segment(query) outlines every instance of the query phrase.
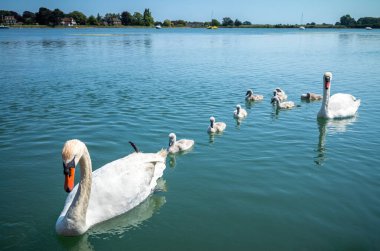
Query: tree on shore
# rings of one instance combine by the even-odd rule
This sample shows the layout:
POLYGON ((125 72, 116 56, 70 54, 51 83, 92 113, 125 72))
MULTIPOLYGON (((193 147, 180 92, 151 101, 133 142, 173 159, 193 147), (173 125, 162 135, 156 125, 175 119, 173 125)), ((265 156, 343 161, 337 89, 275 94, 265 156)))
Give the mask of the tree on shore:
POLYGON ((60 11, 62 10, 56 9, 52 11, 49 18, 49 24, 55 26, 55 25, 59 25, 64 16, 64 12, 60 11))
POLYGON ((87 24, 92 25, 98 25, 98 23, 97 18, 96 18, 92 15, 90 15, 87 20, 87 24))
POLYGON ((97 23, 99 24, 103 24, 103 20, 102 16, 98 13, 96 19, 97 19, 97 23))
POLYGON ((220 26, 221 25, 219 21, 216 19, 212 19, 211 24, 209 25, 214 26, 220 26))
POLYGON ((150 26, 154 25, 154 20, 149 9, 145 9, 144 12, 143 17, 143 21, 145 26, 150 26))
POLYGON ((168 27, 172 27, 172 22, 170 20, 166 19, 165 21, 164 19, 163 26, 168 27))
POLYGON ((243 24, 242 23, 240 20, 236 19, 234 22, 234 26, 238 27, 243 24))
POLYGON ((355 19, 351 17, 351 16, 347 14, 347 15, 341 17, 340 20, 340 24, 348 27, 355 25, 356 23, 355 19))
POLYGON ((66 16, 69 17, 73 18, 76 22, 77 24, 84 25, 86 24, 87 19, 86 14, 85 16, 82 12, 78 11, 74 11, 70 13, 66 16))
POLYGON ((225 26, 233 26, 234 22, 233 21, 230 17, 224 17, 222 21, 222 25, 225 26))
POLYGON ((362 17, 364 18, 359 18, 356 23, 357 26, 360 27, 365 27, 369 26, 375 28, 380 28, 380 18, 368 17, 362 17))
POLYGON ((127 11, 123 11, 125 12, 122 12, 121 17, 121 21, 123 25, 132 25, 133 23, 133 17, 131 13, 127 11))
POLYGON ((137 12, 136 11, 133 15, 132 25, 138 25, 136 26, 144 25, 143 15, 141 13, 137 12))
POLYGON ((172 23, 173 26, 176 27, 185 27, 187 23, 186 22, 185 20, 173 20, 172 23))
POLYGON ((22 16, 23 20, 24 23, 27 24, 35 24, 36 22, 36 17, 35 13, 28 11, 24 11, 22 16))
POLYGON ((40 7, 38 12, 37 12, 35 16, 36 16, 36 22, 40 24, 41 25, 49 25, 49 19, 51 15, 51 10, 48 10, 50 9, 44 7, 40 7))

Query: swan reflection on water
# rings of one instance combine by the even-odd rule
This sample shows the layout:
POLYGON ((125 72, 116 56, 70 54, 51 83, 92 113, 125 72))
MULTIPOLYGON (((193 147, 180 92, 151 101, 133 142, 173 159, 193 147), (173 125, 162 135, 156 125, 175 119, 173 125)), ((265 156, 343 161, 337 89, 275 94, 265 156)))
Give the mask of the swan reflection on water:
MULTIPOLYGON (((154 194, 149 197, 142 203, 130 211, 118 217, 111 219, 100 224, 96 225, 83 235, 76 237, 70 237, 56 236, 65 250, 96 250, 91 243, 91 239, 107 239, 116 236, 121 237, 130 230, 140 226, 145 221, 152 217, 166 202, 165 197, 159 194, 154 194)), ((166 190, 165 180, 159 180, 157 186, 157 190, 166 190)))
POLYGON ((223 135, 224 132, 217 132, 215 133, 210 133, 209 136, 209 143, 212 144, 214 143, 216 137, 221 137, 219 136, 223 135))
POLYGON ((175 168, 177 163, 176 162, 176 158, 177 156, 181 156, 189 153, 193 150, 194 146, 189 149, 184 151, 183 151, 175 153, 169 153, 167 156, 168 161, 169 159, 169 165, 171 168, 175 168))
POLYGON ((241 124, 243 120, 244 119, 235 119, 236 123, 236 128, 238 128, 239 129, 241 124))
POLYGON ((327 130, 328 131, 330 135, 331 134, 345 133, 347 131, 347 127, 355 122, 356 122, 356 116, 353 117, 344 119, 335 119, 333 120, 329 119, 319 118, 317 120, 319 132, 319 138, 316 153, 317 151, 317 155, 315 158, 314 162, 318 165, 322 166, 323 165, 325 160, 326 160, 326 156, 325 156, 327 149, 325 145, 326 135, 327 130))
POLYGON ((175 168, 176 166, 176 156, 171 154, 172 155, 168 155, 169 162, 169 166, 172 168, 175 168))
POLYGON ((276 106, 272 106, 272 111, 270 115, 271 115, 271 119, 274 120, 279 118, 280 110, 281 109, 277 109, 276 106))

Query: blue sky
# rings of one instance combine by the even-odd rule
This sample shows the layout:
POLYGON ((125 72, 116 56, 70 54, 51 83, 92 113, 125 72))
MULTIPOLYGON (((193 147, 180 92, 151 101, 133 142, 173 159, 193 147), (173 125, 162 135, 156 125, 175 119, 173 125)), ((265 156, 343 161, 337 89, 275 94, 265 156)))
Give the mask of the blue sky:
POLYGON ((156 21, 183 19, 187 21, 208 21, 212 17, 221 21, 223 17, 228 17, 258 24, 278 24, 276 23, 291 24, 300 23, 303 12, 303 23, 311 22, 322 23, 336 23, 342 15, 349 14, 356 19, 367 16, 376 17, 380 17, 380 0, 288 0, 284 1, 276 0, 213 0, 209 1, 195 0, 186 0, 182 1, 176 0, 136 0, 132 1, 122 0, 0 0, 0 9, 16 11, 21 14, 26 10, 34 12, 38 11, 39 7, 45 7, 51 9, 59 8, 66 13, 76 10, 80 11, 87 15, 95 15, 99 13, 102 15, 109 12, 114 13, 120 13, 126 10, 133 13, 137 11, 143 14, 144 8, 149 8, 156 21))

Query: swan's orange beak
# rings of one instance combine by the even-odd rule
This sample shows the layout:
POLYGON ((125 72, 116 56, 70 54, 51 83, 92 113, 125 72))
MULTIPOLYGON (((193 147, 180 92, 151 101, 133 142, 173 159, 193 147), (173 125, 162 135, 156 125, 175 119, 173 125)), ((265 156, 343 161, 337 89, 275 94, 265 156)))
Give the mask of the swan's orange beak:
POLYGON ((69 173, 68 175, 65 174, 64 190, 68 193, 70 193, 74 187, 75 172, 75 168, 70 168, 69 173))
POLYGON ((325 88, 326 90, 330 88, 330 84, 331 78, 330 76, 326 76, 324 77, 325 83, 325 88))
POLYGON ((73 160, 68 163, 67 164, 63 163, 63 171, 65 176, 64 189, 67 193, 70 193, 74 187, 75 171, 75 157, 73 160))

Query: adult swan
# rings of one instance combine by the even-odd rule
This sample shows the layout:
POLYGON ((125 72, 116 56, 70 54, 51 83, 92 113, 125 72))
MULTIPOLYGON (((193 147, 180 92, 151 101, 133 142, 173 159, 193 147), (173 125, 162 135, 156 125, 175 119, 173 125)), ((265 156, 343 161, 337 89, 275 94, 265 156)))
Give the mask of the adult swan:
POLYGON ((325 72, 323 80, 323 99, 322 104, 317 116, 319 118, 326 118, 330 119, 337 118, 344 118, 354 116, 360 105, 360 99, 357 100, 353 95, 347 94, 338 93, 330 97, 330 89, 332 77, 332 72, 325 72))
POLYGON ((135 207, 147 198, 153 191, 157 183, 157 179, 161 177, 165 168, 165 162, 167 153, 164 149, 157 153, 142 153, 132 144, 136 152, 107 164, 93 172, 89 153, 87 147, 83 142, 74 139, 68 141, 64 144, 62 152, 63 166, 65 178, 64 188, 66 192, 70 193, 67 198, 63 209, 56 223, 56 232, 61 235, 71 236, 80 235, 86 232, 91 226, 124 213, 135 207), (75 168, 79 162, 80 165, 81 177, 79 184, 74 187, 75 168))

